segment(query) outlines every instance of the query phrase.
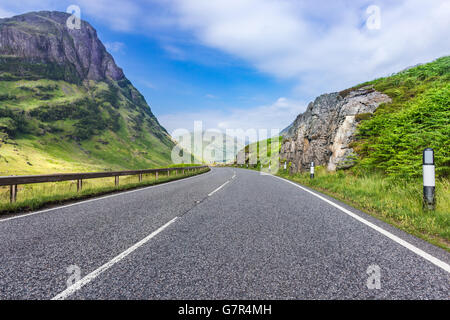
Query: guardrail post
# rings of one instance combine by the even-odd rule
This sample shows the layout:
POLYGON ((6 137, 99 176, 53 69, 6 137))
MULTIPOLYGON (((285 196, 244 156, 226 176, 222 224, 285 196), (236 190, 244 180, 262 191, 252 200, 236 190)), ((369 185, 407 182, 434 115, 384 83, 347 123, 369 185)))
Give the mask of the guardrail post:
POLYGON ((81 192, 82 190, 82 186, 83 182, 82 179, 78 179, 77 182, 77 192, 81 192))
POLYGON ((185 169, 183 169, 182 172, 183 176, 185 173, 185 169))
POLYGON ((167 175, 169 178, 170 174, 170 170, 167 170, 167 175))
POLYGON ((140 174, 139 175, 139 182, 142 182, 143 177, 142 173, 140 174))
POLYGON ((119 176, 115 176, 115 186, 117 187, 119 184, 119 176))
POLYGON ((12 203, 16 202, 17 198, 17 185, 10 185, 10 202, 12 203))
POLYGON ((156 172, 155 175, 155 180, 158 180, 158 172, 156 172))

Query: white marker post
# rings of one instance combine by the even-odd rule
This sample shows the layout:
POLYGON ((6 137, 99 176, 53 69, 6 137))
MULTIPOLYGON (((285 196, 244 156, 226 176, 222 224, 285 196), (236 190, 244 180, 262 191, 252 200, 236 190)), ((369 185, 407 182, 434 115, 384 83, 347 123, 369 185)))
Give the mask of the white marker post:
POLYGON ((310 171, 310 178, 313 179, 314 177, 314 162, 311 162, 310 171))
POLYGON ((431 210, 435 210, 435 172, 434 155, 434 151, 430 148, 426 148, 423 152, 423 204, 424 208, 431 210))
POLYGON ((288 169, 287 168, 287 163, 285 160, 284 165, 284 170, 288 169))

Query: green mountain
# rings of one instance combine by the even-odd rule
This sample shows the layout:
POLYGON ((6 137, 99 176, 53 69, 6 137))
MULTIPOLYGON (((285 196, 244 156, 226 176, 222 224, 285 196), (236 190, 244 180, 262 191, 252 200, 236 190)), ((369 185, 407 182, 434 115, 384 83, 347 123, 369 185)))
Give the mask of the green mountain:
POLYGON ((82 20, 81 29, 69 29, 66 24, 69 14, 58 12, 34 12, 0 20, 0 175, 57 172, 144 168, 168 165, 174 142, 152 113, 144 98, 125 76, 98 38, 95 29, 88 23, 82 20))

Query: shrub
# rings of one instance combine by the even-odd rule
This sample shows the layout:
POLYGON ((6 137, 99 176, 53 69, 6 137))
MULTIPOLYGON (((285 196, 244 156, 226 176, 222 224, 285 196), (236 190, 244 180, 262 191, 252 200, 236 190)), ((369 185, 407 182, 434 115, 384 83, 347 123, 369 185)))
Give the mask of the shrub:
POLYGON ((372 117, 361 122, 358 128, 357 139, 353 144, 360 157, 359 165, 366 170, 378 170, 386 173, 391 176, 401 176, 407 178, 421 176, 421 160, 423 148, 430 147, 435 150, 436 172, 441 177, 448 177, 450 173, 450 146, 449 142, 450 132, 450 84, 444 77, 450 70, 450 56, 436 60, 432 63, 407 70, 391 77, 374 81, 375 87, 392 97, 393 103, 380 106, 372 117))

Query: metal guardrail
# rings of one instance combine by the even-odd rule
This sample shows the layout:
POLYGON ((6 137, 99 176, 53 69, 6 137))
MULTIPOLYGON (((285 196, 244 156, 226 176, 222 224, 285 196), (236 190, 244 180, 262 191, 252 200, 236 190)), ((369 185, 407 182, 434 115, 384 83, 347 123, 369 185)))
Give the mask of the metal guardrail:
POLYGON ((140 183, 142 179, 143 174, 147 174, 154 173, 157 180, 158 174, 166 171, 169 177, 170 172, 176 171, 176 175, 180 170, 184 174, 185 170, 189 171, 206 168, 209 166, 197 166, 193 167, 182 167, 164 168, 140 170, 122 171, 99 172, 83 173, 71 173, 61 174, 39 175, 17 176, 0 176, 0 186, 10 186, 10 202, 16 202, 17 197, 18 185, 52 182, 70 181, 75 180, 77 181, 77 192, 82 191, 83 180, 88 179, 111 177, 115 177, 115 185, 119 186, 119 176, 125 176, 138 175, 140 183))

